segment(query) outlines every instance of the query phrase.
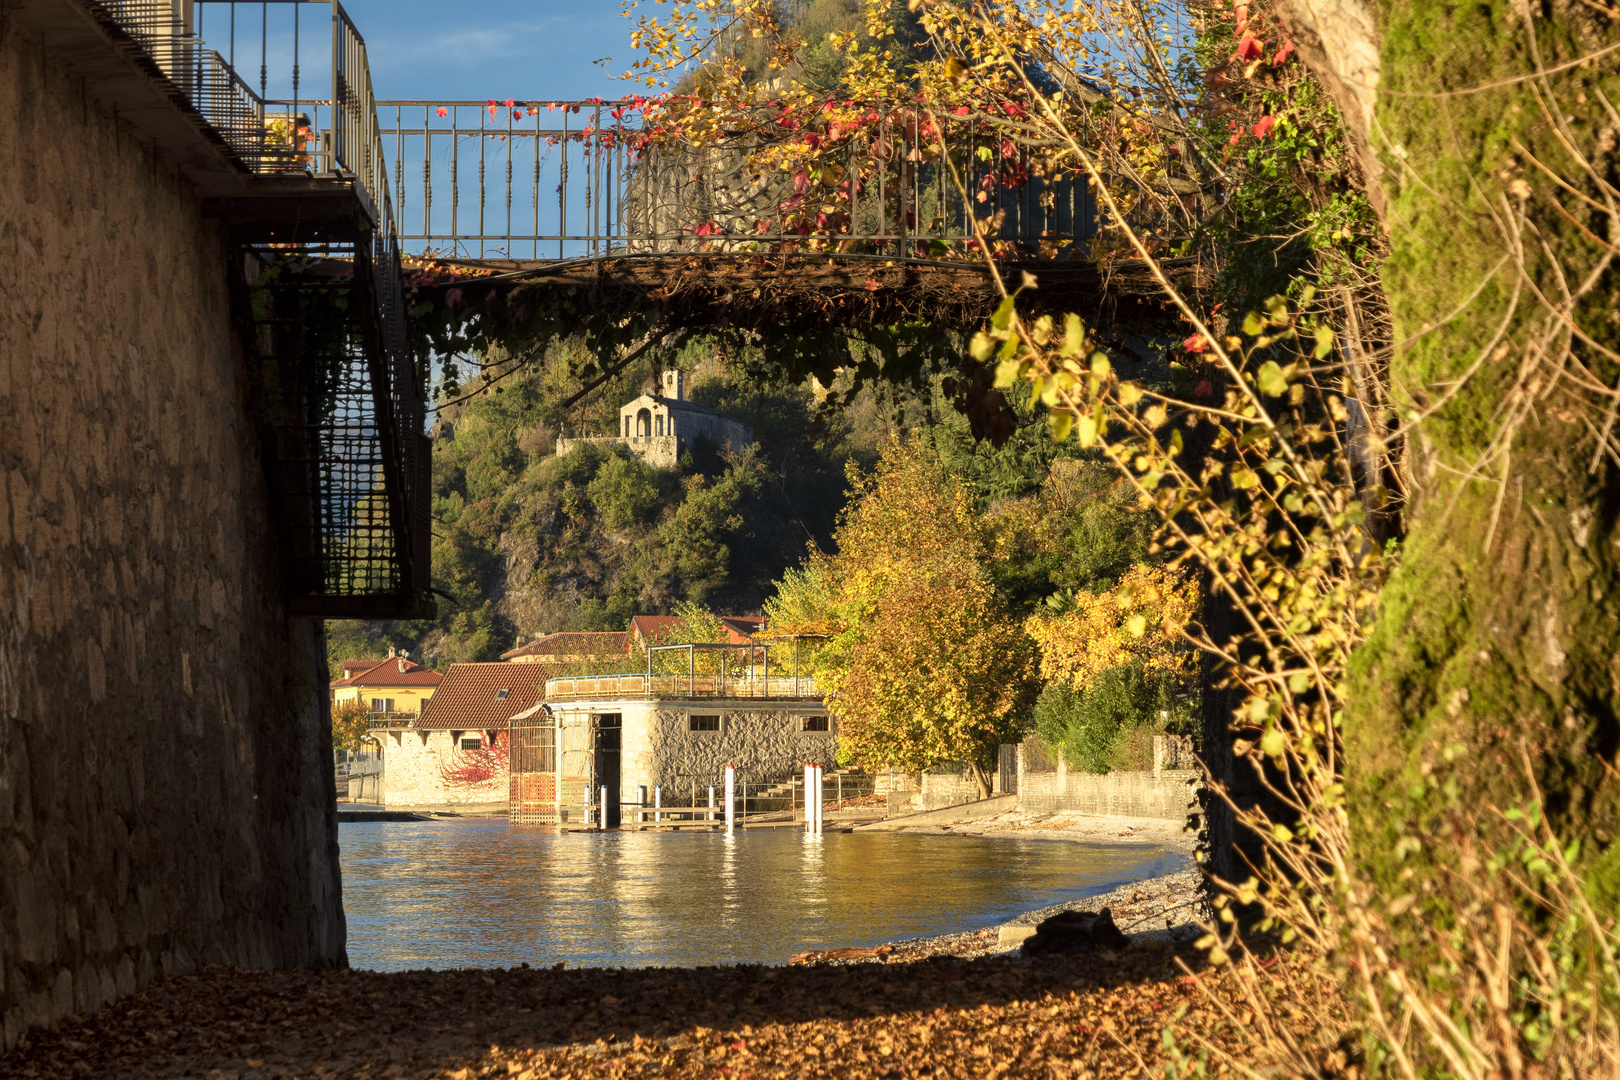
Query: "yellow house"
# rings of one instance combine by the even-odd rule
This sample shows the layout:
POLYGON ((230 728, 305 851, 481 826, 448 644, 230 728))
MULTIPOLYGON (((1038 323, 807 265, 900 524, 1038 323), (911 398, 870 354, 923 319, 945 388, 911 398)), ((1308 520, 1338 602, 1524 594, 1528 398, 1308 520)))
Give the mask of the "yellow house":
POLYGON ((332 705, 338 705, 357 699, 365 702, 374 719, 392 719, 418 716, 443 679, 443 674, 414 663, 402 655, 391 655, 384 659, 346 660, 341 664, 344 676, 330 683, 332 705))

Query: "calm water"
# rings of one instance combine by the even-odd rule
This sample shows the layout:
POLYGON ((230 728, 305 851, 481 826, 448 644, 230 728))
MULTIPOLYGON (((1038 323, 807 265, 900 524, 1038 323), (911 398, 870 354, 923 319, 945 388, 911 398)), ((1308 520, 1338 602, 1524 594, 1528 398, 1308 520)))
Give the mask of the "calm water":
POLYGON ((546 833, 496 822, 444 821, 349 823, 340 825, 349 959, 354 968, 385 970, 515 965, 667 966, 741 962, 777 963, 804 949, 863 945, 990 926, 1033 908, 1104 892, 1125 883, 1185 868, 1186 858, 1156 845, 1091 845, 1049 840, 863 833, 810 836, 792 830, 757 830, 727 838, 723 833, 546 833))

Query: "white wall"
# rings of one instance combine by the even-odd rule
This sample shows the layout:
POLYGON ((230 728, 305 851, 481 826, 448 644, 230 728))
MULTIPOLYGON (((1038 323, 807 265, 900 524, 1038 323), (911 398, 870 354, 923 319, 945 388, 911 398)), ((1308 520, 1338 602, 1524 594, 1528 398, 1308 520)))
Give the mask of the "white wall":
POLYGON ((478 732, 404 730, 378 733, 383 749, 383 769, 380 801, 386 806, 428 806, 481 804, 507 801, 508 777, 505 771, 489 781, 469 786, 447 784, 442 777, 442 769, 451 763, 457 739, 482 734, 478 732))

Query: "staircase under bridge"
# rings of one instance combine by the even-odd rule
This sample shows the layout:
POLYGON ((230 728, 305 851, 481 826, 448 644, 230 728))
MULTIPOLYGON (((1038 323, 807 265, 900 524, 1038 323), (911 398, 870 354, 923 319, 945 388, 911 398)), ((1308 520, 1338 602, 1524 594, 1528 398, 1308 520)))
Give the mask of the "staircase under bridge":
POLYGON ((413 354, 404 302, 399 242, 364 40, 338 0, 12 0, 0 14, 51 45, 71 72, 164 162, 172 162, 231 240, 233 304, 255 391, 251 403, 262 437, 289 607, 295 615, 350 617, 422 617, 434 611, 429 575, 429 441, 422 435, 426 371, 413 354))

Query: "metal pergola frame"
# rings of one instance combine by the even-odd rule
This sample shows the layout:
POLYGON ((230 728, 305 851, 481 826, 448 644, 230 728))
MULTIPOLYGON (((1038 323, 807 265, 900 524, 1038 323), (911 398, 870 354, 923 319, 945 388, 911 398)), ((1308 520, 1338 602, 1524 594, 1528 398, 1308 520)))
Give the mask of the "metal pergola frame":
MULTIPOLYGON (((687 650, 689 658, 689 679, 695 678, 695 655, 698 650, 758 649, 764 646, 763 678, 768 685, 770 679, 768 642, 790 640, 794 643, 793 678, 796 684, 799 678, 799 645, 802 640, 830 640, 831 634, 789 634, 764 637, 749 636, 745 642, 693 642, 664 645, 651 645, 647 647, 647 677, 653 677, 653 652, 687 650)), ((722 654, 721 663, 721 678, 726 678, 725 658, 722 654)))

